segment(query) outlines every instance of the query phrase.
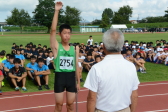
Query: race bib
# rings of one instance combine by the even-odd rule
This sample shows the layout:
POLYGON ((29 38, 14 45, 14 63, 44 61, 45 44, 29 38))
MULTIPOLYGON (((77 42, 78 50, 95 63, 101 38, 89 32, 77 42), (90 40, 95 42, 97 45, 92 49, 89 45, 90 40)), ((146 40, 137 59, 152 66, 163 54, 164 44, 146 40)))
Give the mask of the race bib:
POLYGON ((73 61, 74 58, 72 57, 68 57, 60 56, 60 69, 65 69, 72 70, 73 68, 73 63, 74 59, 73 61))

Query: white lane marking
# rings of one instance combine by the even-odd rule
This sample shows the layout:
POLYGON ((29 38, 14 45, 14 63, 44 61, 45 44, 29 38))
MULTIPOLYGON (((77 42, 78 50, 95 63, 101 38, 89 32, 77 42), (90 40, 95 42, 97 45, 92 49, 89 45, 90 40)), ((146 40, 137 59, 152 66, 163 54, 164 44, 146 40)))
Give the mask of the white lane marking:
MULTIPOLYGON (((24 95, 18 96, 6 97, 0 98, 1 99, 5 99, 14 98, 23 97, 34 96, 38 96, 45 95, 54 94, 54 92, 50 92, 48 93, 44 93, 38 94, 34 94, 30 95, 32 94, 28 95, 24 95)), ((168 83, 158 83, 154 84, 143 84, 138 86, 146 86, 155 85, 159 85, 168 84, 168 83)), ((87 91, 89 89, 84 89, 79 91, 83 92, 81 91, 87 91)), ((145 94, 144 96, 146 96, 145 94)))
MULTIPOLYGON (((0 111, 1 112, 5 112, 16 111, 23 110, 34 109, 38 108, 51 107, 56 106, 54 105, 46 105, 42 106, 38 106, 34 107, 22 108, 16 109, 6 110, 0 111)), ((77 102, 81 104, 83 103, 86 103, 88 101, 83 101, 81 102, 77 102)), ((65 105, 66 105, 66 103, 62 104, 65 105)), ((74 104, 76 103, 75 101, 74 104)))
POLYGON ((157 83, 153 84, 142 84, 138 86, 145 86, 158 85, 164 85, 168 84, 168 83, 157 83))
POLYGON ((168 111, 168 109, 162 109, 164 110, 160 110, 148 111, 144 111, 147 112, 159 112, 164 111, 168 111))
POLYGON ((165 94, 159 94, 147 95, 137 96, 140 97, 146 97, 155 96, 159 96, 168 95, 168 93, 163 93, 165 94))
MULTIPOLYGON (((4 99, 15 98, 22 97, 35 96, 47 95, 52 94, 54 95, 54 92, 51 92, 47 93, 35 94, 26 95, 16 96, 6 97, 0 98, 0 99, 4 99)), ((82 91, 80 92, 86 91, 89 89, 84 89, 79 91, 82 91)))

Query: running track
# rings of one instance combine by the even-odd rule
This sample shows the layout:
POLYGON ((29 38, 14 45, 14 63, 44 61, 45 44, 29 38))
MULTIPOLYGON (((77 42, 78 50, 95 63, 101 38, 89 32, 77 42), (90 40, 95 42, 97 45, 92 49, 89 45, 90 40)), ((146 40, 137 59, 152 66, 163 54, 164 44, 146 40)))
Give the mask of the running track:
MULTIPOLYGON (((54 110, 54 101, 55 103, 53 91, 48 91, 46 92, 27 93, 13 92, 7 92, 0 96, 0 112, 53 112, 54 110)), ((145 83, 141 83, 139 86, 139 95, 137 111, 135 112, 168 112, 168 81, 163 81, 165 82, 157 82, 145 83)), ((78 107, 79 111, 77 112, 86 112, 86 102, 88 91, 86 88, 82 88, 78 95, 78 107)), ((64 103, 63 110, 62 112, 66 112, 66 103, 64 103)))

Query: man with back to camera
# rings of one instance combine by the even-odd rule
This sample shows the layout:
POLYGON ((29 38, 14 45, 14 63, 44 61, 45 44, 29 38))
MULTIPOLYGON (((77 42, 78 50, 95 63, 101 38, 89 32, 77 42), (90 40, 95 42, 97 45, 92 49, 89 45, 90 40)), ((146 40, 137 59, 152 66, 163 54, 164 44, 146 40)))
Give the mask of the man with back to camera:
POLYGON ((68 25, 64 24, 60 26, 59 30, 59 34, 61 38, 61 42, 60 43, 55 39, 56 35, 56 28, 58 21, 58 17, 59 11, 62 7, 63 6, 62 2, 57 2, 55 5, 55 11, 53 19, 51 28, 50 41, 50 45, 54 55, 54 64, 56 68, 55 72, 55 83, 54 87, 55 97, 56 102, 55 103, 55 112, 61 112, 62 110, 64 95, 64 91, 66 88, 66 102, 67 112, 74 112, 73 105, 74 107, 75 94, 80 88, 80 84, 79 71, 78 62, 79 48, 78 46, 74 47, 75 46, 69 46, 69 41, 71 36, 72 28, 68 25), (76 83, 77 81, 77 85, 76 83))
POLYGON ((103 47, 104 51, 106 54, 105 58, 100 62, 94 65, 89 72, 85 83, 84 86, 85 87, 89 89, 89 92, 87 100, 87 112, 135 112, 136 110, 137 101, 138 97, 138 92, 139 78, 138 80, 136 69, 134 64, 124 59, 122 55, 121 54, 121 50, 124 43, 124 36, 122 32, 120 30, 116 29, 111 29, 104 33, 103 38, 103 47))

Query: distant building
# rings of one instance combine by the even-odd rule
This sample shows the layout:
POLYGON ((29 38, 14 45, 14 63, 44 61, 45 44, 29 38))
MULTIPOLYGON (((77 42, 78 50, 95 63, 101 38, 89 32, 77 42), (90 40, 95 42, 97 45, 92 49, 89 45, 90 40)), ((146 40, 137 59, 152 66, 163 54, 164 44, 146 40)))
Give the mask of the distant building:
POLYGON ((80 26, 80 31, 81 33, 88 32, 102 32, 102 28, 99 28, 99 26, 80 26))
POLYGON ((0 26, 7 26, 7 22, 0 22, 0 26))
POLYGON ((133 24, 138 24, 138 21, 136 20, 131 20, 129 21, 133 24))

